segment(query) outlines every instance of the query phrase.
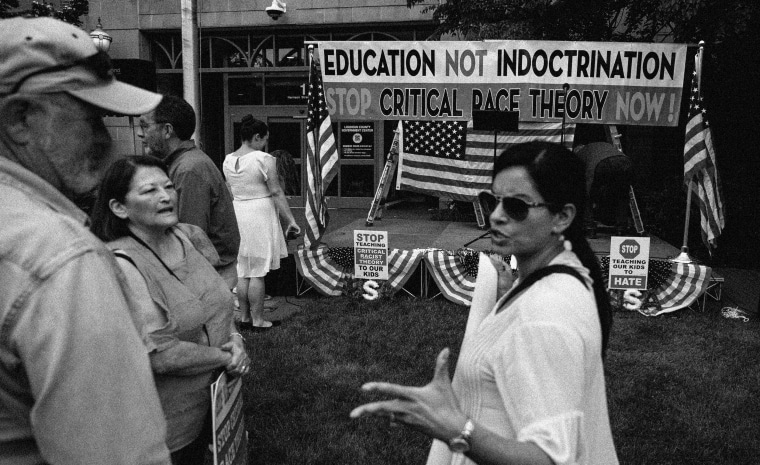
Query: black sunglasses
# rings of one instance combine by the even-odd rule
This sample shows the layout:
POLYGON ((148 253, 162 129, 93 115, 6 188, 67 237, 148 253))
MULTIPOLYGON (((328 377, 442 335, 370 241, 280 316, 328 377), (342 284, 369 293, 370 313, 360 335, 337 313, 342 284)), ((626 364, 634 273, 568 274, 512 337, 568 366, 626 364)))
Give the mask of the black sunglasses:
POLYGON ((478 198, 482 205, 488 206, 491 210, 495 209, 496 205, 500 202, 504 210, 509 217, 516 221, 522 221, 526 219, 531 208, 548 207, 554 205, 550 203, 535 203, 527 202, 519 198, 503 196, 498 196, 489 191, 483 191, 478 194, 478 198))

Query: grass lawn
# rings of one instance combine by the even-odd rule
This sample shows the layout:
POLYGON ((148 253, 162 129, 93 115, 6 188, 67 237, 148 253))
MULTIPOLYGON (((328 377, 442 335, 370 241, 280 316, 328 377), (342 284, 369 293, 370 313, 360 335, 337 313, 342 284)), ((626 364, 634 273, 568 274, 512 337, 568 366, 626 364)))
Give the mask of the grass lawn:
MULTIPOLYGON (((376 419, 349 420, 348 413, 356 406, 371 399, 358 388, 368 380, 383 380, 416 385, 425 384, 432 375, 435 356, 445 346, 452 348, 452 360, 456 359, 467 316, 467 309, 439 298, 432 301, 403 297, 373 302, 343 297, 314 299, 277 329, 263 334, 246 333, 248 348, 255 365, 245 384, 245 407, 251 465, 318 464, 329 465, 424 464, 430 441, 420 434, 376 419)), ((617 312, 606 364, 611 421, 619 457, 622 464, 760 464, 760 340, 757 320, 746 323, 721 318, 719 304, 710 302, 705 312, 687 310, 650 319, 634 312, 617 312)))

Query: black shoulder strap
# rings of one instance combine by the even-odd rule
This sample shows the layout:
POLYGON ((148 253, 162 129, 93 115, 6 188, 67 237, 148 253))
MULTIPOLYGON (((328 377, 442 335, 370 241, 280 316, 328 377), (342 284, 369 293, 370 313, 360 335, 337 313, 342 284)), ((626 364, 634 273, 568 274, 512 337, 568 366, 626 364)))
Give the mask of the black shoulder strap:
POLYGON ((173 271, 154 250, 146 243, 135 234, 130 231, 129 234, 135 241, 144 247, 151 252, 154 256, 163 266, 168 273, 179 281, 182 282, 182 281, 173 271))
POLYGON ((576 278, 588 289, 588 287, 582 275, 575 269, 566 265, 550 265, 535 271, 513 289, 511 291, 507 297, 496 311, 498 313, 507 306, 507 303, 523 291, 541 279, 551 274, 557 273, 568 274, 576 278))
POLYGON ((113 251, 113 254, 117 257, 125 260, 132 264, 136 269, 138 267, 137 266, 133 259, 123 251, 119 249, 113 251))

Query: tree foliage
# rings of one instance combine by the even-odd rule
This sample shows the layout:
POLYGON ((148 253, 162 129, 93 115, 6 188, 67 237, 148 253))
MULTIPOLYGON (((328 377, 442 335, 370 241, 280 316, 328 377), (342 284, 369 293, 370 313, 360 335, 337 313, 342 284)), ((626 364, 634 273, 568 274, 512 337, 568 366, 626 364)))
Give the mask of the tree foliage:
POLYGON ((71 0, 64 2, 60 8, 51 3, 44 0, 38 1, 33 1, 30 9, 19 9, 19 0, 0 0, 0 18, 6 18, 18 16, 45 17, 53 17, 79 27, 82 25, 80 17, 89 13, 89 5, 88 0, 71 0))
MULTIPOLYGON (((659 41, 692 42, 703 40, 710 43, 721 42, 735 36, 753 32, 751 24, 760 11, 760 3, 756 0, 446 0, 436 6, 424 6, 425 11, 432 11, 434 19, 439 22, 439 33, 455 33, 472 40, 495 39, 618 41, 655 42, 659 41)), ((426 0, 406 0, 409 7, 426 2, 426 0)))

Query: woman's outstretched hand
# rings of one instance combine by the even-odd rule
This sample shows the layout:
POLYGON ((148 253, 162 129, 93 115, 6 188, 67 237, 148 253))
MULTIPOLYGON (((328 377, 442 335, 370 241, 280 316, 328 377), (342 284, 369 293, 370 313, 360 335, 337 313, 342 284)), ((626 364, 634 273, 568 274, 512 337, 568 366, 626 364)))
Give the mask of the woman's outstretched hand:
POLYGON ((388 418, 393 422, 403 424, 434 438, 446 441, 458 435, 467 420, 467 416, 462 412, 452 388, 449 372, 449 349, 445 348, 438 354, 433 379, 426 386, 414 387, 382 382, 370 382, 363 385, 362 390, 369 392, 376 392, 396 397, 395 399, 370 403, 359 406, 350 413, 350 417, 354 419, 367 415, 388 418))

